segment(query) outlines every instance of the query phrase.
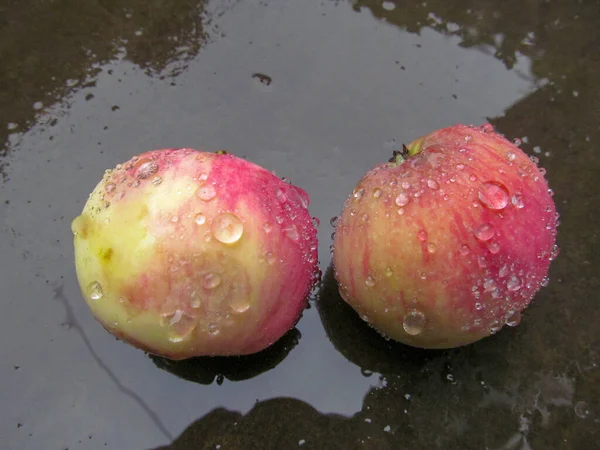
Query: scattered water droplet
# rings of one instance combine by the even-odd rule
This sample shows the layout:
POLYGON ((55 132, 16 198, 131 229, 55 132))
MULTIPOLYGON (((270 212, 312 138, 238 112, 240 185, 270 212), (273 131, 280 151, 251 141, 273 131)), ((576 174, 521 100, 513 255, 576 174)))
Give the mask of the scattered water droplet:
POLYGON ((588 417, 590 412, 589 407, 587 403, 583 401, 580 401, 575 404, 574 409, 575 414, 579 417, 579 418, 584 419, 588 417))
POLYGON ((396 197, 395 202, 396 204, 401 207, 405 206, 409 203, 410 199, 409 195, 403 192, 402 192, 396 197))
POLYGON ((405 212, 404 208, 399 208, 397 212, 399 215, 403 215, 405 212))
POLYGON ((330 219, 330 224, 332 227, 336 227, 336 226, 338 222, 338 216, 335 216, 330 219))
POLYGON ((546 287, 548 286, 550 281, 549 276, 548 278, 547 276, 543 278, 540 284, 542 287, 546 287))
POLYGON ((116 184, 112 182, 108 182, 110 183, 106 183, 105 187, 105 191, 108 193, 109 193, 113 192, 116 188, 116 184))
POLYGON ((365 189, 361 188, 357 190, 354 190, 353 195, 353 197, 357 200, 361 200, 364 194, 364 190, 365 189))
POLYGON ((507 152, 506 155, 507 160, 511 162, 515 160, 516 158, 516 154, 512 152, 507 152))
POLYGON ((463 244, 460 249, 460 251, 461 255, 465 256, 470 253, 470 250, 468 246, 469 245, 463 244))
POLYGON ((436 245, 432 243, 428 243, 427 246, 427 248, 428 252, 432 254, 435 253, 436 249, 436 245))
POLYGON ((137 169, 135 175, 138 179, 145 179, 155 174, 158 170, 158 165, 155 161, 149 160, 141 160, 136 163, 137 169))
POLYGON ((250 309, 250 303, 248 299, 244 296, 240 294, 236 294, 230 299, 229 306, 232 311, 237 314, 242 314, 250 309))
POLYGON ((209 201, 215 198, 216 196, 216 191, 215 187, 211 184, 207 184, 199 187, 196 192, 196 196, 200 199, 204 201, 209 201))
POLYGON ((384 273, 386 277, 391 277, 393 274, 392 268, 388 267, 386 268, 384 273))
POLYGON ((469 178, 471 182, 472 181, 473 182, 477 180, 477 177, 473 174, 471 174, 469 178))
POLYGON ((209 273, 204 276, 203 281, 203 286, 207 289, 213 289, 217 287, 221 284, 221 277, 217 274, 211 273, 209 273))
POLYGON ((214 323, 209 323, 208 328, 208 333, 213 336, 215 336, 219 334, 220 332, 220 328, 218 324, 214 323))
POLYGON ((213 220, 212 227, 212 235, 219 241, 226 244, 231 244, 239 241, 243 233, 244 228, 242 222, 236 215, 229 213, 222 213, 213 220))
POLYGON ((163 177, 157 176, 152 179, 151 184, 157 186, 161 184, 163 180, 162 178, 163 177))
POLYGON ((179 217, 174 215, 174 217, 173 215, 170 219, 170 221, 173 223, 177 223, 179 219, 179 217))
POLYGON ((456 165, 456 169, 461 170, 463 170, 465 167, 465 165, 461 163, 459 163, 456 165))
POLYGON ((375 198, 379 198, 382 194, 382 190, 379 188, 375 188, 373 191, 373 197, 375 198))
POLYGON ((365 283, 367 287, 373 287, 376 283, 376 281, 374 277, 370 275, 369 274, 365 280, 365 283))
POLYGON ((192 332, 196 327, 197 323, 195 318, 178 309, 173 313, 163 316, 165 321, 169 328, 169 333, 168 340, 175 343, 180 342, 190 336, 192 332))
POLYGON ((417 310, 412 310, 405 315, 403 322, 403 327, 406 333, 412 336, 418 335, 422 333, 425 327, 426 320, 425 315, 421 312, 417 310))
POLYGON ((479 186, 478 197, 482 204, 483 204, 490 209, 497 210, 503 209, 507 206, 509 199, 508 189, 501 183, 491 181, 483 183, 479 186))
POLYGON ((312 219, 312 223, 314 228, 318 228, 320 225, 320 219, 316 218, 318 217, 313 217, 312 219))
POLYGON ((475 309, 479 311, 483 309, 483 305, 481 303, 477 302, 475 304, 475 309))
POLYGON ((427 182, 428 187, 433 190, 435 190, 439 189, 439 185, 438 182, 432 179, 429 179, 427 182))
POLYGON ((287 197, 285 193, 280 189, 278 191, 277 189, 276 195, 277 199, 282 203, 286 202, 287 201, 287 197))
POLYGON ((298 240, 299 236, 297 228, 295 224, 293 224, 283 229, 284 234, 289 238, 295 241, 298 240))
POLYGON ((559 255, 560 251, 560 250, 559 246, 555 244, 552 248, 551 251, 549 258, 550 261, 554 260, 559 255))
POLYGON ((518 311, 514 311, 509 314, 509 315, 506 321, 506 325, 513 327, 517 326, 520 323, 521 319, 521 313, 518 311))
POLYGON ((92 300, 98 300, 102 298, 104 294, 103 288, 101 284, 97 281, 92 281, 87 287, 87 293, 88 297, 92 300))
POLYGON ((495 231, 494 226, 488 223, 484 223, 475 228, 473 232, 477 239, 481 241, 487 241, 491 239, 495 235, 495 231))
POLYGON ((422 229, 418 231, 417 235, 418 239, 422 242, 426 241, 428 236, 426 231, 423 229, 422 229))
POLYGON ((495 241, 490 241, 487 245, 489 251, 493 254, 497 254, 500 250, 500 245, 497 241, 493 240, 495 241))
POLYGON ((516 291, 520 289, 521 285, 521 280, 514 274, 512 274, 509 278, 508 282, 507 283, 507 289, 511 291, 516 291))
POLYGON ((197 225, 203 225, 206 221, 206 217, 204 214, 200 213, 199 213, 195 215, 194 220, 197 225))
POLYGON ((406 190, 410 189, 411 185, 409 182, 405 181, 401 183, 402 188, 406 190))
POLYGON ((272 265, 276 260, 275 255, 271 252, 267 252, 265 255, 265 260, 266 260, 268 264, 272 265))
POLYGON ((271 232, 273 227, 272 226, 271 224, 267 222, 267 223, 264 224, 262 228, 267 234, 271 232))

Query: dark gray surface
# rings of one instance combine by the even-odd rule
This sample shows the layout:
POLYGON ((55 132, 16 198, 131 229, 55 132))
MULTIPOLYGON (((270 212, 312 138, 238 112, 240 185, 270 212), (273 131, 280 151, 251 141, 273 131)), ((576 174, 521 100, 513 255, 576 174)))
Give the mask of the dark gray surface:
POLYGON ((599 1, 400 1, 393 11, 392 2, 276 1, 213 2, 206 5, 192 1, 40 1, 0 2, 0 168, 0 250, 3 321, 0 337, 0 449, 284 449, 288 448, 525 449, 600 449, 600 426, 598 200, 600 121, 599 1), (330 272, 295 331, 268 352, 235 363, 203 360, 178 364, 154 358, 116 341, 95 322, 81 297, 74 272, 70 224, 105 169, 148 149, 187 146, 211 150, 224 148, 291 179, 312 195, 311 213, 320 218, 320 258, 323 271, 329 266, 330 217, 340 212, 344 200, 366 169, 389 158, 393 149, 429 131, 458 122, 479 124, 488 119, 509 138, 526 137, 522 149, 541 158, 561 215, 559 258, 551 266, 551 284, 540 292, 519 325, 473 345, 450 351, 419 351, 383 341, 341 303, 330 272), (253 73, 267 74, 273 83, 264 85, 253 73))

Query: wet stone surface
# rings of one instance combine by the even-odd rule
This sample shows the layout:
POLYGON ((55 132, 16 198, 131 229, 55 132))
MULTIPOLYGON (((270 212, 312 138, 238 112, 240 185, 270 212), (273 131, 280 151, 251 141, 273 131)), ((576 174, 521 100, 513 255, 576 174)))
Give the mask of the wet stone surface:
MULTIPOLYGON (((24 1, 0 5, 0 284, 2 288, 0 448, 14 450, 65 449, 397 449, 593 449, 600 443, 600 342, 598 209, 600 62, 593 51, 600 41, 598 1, 346 1, 107 1, 24 1), (167 147, 192 147, 212 151, 223 149, 275 171, 309 192, 311 215, 319 218, 319 257, 324 277, 297 327, 264 352, 243 358, 205 358, 175 362, 147 355, 117 341, 93 319, 82 295, 102 301, 104 287, 92 283, 82 294, 75 277, 71 223, 105 170, 144 151, 167 147), (420 135, 454 123, 481 124, 487 121, 539 161, 553 190, 561 224, 558 236, 560 255, 552 263, 548 281, 522 315, 512 315, 496 334, 469 346, 451 350, 422 351, 385 340, 343 302, 329 266, 332 228, 326 219, 339 215, 343 204, 365 172, 420 135)), ((510 207, 527 208, 527 192, 508 195, 504 185, 484 183, 476 194, 483 206, 497 212, 510 207)), ((247 237, 234 216, 224 216, 213 234, 227 244, 247 237)), ((417 336, 426 321, 416 309, 402 326, 417 336)), ((406 194, 389 200, 400 215, 417 199, 406 194)), ((152 165, 139 166, 140 176, 158 186, 152 165)), ((186 316, 176 315, 165 319, 184 334, 186 316)), ((507 289, 518 293, 524 281, 506 276, 507 289)), ((443 186, 434 179, 424 181, 423 188, 437 194, 443 186)), ((384 201, 383 188, 355 195, 384 201)), ((489 228, 477 229, 478 239, 493 246, 489 228)), ((213 193, 205 188, 196 194, 209 202, 213 193)), ((241 315, 249 306, 241 303, 230 306, 241 315)), ((280 263, 274 254, 264 254, 268 264, 280 263)), ((207 218, 197 215, 194 223, 203 227, 207 218)), ((209 276, 207 286, 216 286, 220 280, 209 276)), ((439 246, 426 249, 439 256, 439 246)), ((291 240, 300 230, 288 229, 291 240)), ((394 277, 391 270, 377 276, 394 277)))

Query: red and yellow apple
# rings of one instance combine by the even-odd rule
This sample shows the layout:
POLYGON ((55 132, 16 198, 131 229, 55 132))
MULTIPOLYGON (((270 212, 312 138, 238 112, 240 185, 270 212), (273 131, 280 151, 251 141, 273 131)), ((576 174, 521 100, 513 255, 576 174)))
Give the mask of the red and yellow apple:
POLYGON ((268 347, 295 325, 307 303, 307 298, 317 279, 317 234, 308 210, 309 198, 305 191, 280 179, 260 166, 223 152, 211 153, 188 149, 165 149, 146 152, 106 172, 91 194, 81 214, 72 222, 77 277, 85 299, 96 319, 112 334, 134 346, 151 353, 177 359, 208 355, 241 355, 255 353, 268 347))
POLYGON ((514 326, 519 323, 521 312, 527 307, 538 290, 547 283, 548 266, 558 253, 556 242, 557 216, 553 199, 543 172, 525 153, 487 125, 480 127, 457 125, 435 131, 412 142, 388 162, 377 166, 365 174, 347 200, 336 225, 333 253, 335 275, 342 298, 359 313, 362 318, 385 336, 412 346, 426 348, 449 348, 469 344, 495 333, 504 325, 514 326))

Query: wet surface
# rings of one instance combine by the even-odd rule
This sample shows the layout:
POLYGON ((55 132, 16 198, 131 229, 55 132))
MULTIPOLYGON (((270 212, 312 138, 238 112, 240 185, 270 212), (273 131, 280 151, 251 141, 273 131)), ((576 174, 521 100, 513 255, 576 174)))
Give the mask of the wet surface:
POLYGON ((600 121, 598 1, 447 1, 407 2, 281 1, 213 2, 125 1, 4 2, 0 7, 0 249, 3 316, 0 374, 0 449, 236 449, 329 448, 560 449, 598 448, 600 421, 599 289, 598 192, 600 121), (114 340, 90 315, 75 278, 70 223, 105 170, 147 149, 184 146, 213 150, 224 149, 278 172, 309 192, 312 214, 319 217, 320 260, 325 276, 297 328, 265 353, 240 359, 203 359, 176 363, 150 356, 114 340), (487 120, 508 137, 523 139, 522 149, 539 158, 547 174, 561 218, 558 241, 562 251, 551 267, 549 286, 540 291, 519 326, 463 348, 446 351, 422 351, 385 341, 369 328, 340 300, 329 268, 330 217, 338 214, 346 197, 366 170, 390 157, 394 149, 434 129, 458 122, 480 124, 487 120))

